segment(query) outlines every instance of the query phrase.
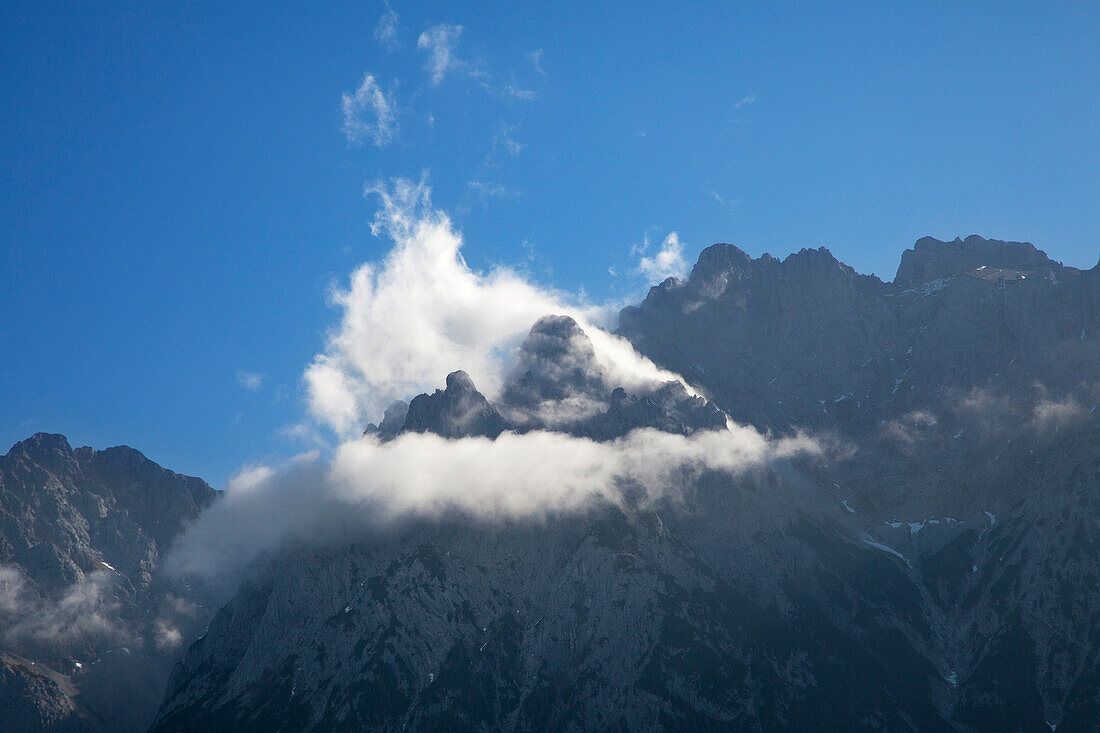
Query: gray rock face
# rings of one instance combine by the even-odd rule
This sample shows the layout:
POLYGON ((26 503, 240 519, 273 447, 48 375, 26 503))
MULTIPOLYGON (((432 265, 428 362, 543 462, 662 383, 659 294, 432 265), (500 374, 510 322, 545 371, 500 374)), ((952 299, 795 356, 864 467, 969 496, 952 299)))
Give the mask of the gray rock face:
POLYGON ((948 243, 925 239, 906 254, 893 284, 856 273, 823 250, 804 250, 781 261, 766 255, 754 261, 731 244, 705 249, 687 281, 670 280, 654 288, 639 307, 623 309, 619 330, 643 353, 699 385, 735 420, 782 431, 793 425, 877 429, 879 421, 930 407, 940 412, 963 393, 996 385, 1011 391, 1024 390, 1038 378, 1051 393, 1064 393, 1100 376, 1100 341, 1097 327, 1100 302, 1100 272, 1061 267, 1030 245, 970 239, 948 243), (1026 278, 1003 283, 984 278, 980 268, 1028 268, 1026 278), (923 272, 938 278, 913 282, 923 272))
POLYGON ((690 395, 680 382, 655 382, 626 391, 600 367, 589 339, 572 318, 565 316, 546 316, 537 321, 520 347, 519 363, 504 388, 496 406, 475 388, 469 376, 461 370, 448 375, 446 389, 416 396, 406 408, 403 402, 393 403, 379 427, 369 426, 365 432, 387 440, 403 432, 431 432, 447 438, 478 436, 494 438, 506 431, 552 430, 605 441, 623 436, 634 428, 652 428, 686 435, 698 430, 724 429, 726 422, 725 414, 703 398, 690 395))
POLYGON ((396 400, 389 405, 384 413, 384 417, 378 425, 369 424, 364 432, 365 435, 374 434, 383 440, 389 440, 397 436, 404 427, 409 408, 409 404, 401 400, 396 400))
POLYGON ((1050 270, 1059 274, 1063 267, 1029 243, 986 240, 974 234, 964 239, 957 239, 951 242, 942 242, 931 237, 924 237, 916 242, 913 249, 904 251, 894 283, 907 286, 948 278, 984 267, 1036 272, 1050 270))
POLYGON ((172 587, 156 575, 158 559, 183 527, 214 499, 215 491, 202 481, 166 471, 132 448, 72 449, 62 435, 37 434, 0 457, 0 646, 15 656, 6 657, 0 692, 16 719, 27 721, 24 729, 140 730, 148 725, 181 637, 200 627, 206 616, 184 589, 172 587))
POLYGON ((460 370, 447 375, 445 390, 438 390, 432 395, 423 394, 416 397, 409 404, 402 432, 432 432, 446 438, 457 438, 478 436, 494 438, 509 427, 506 422, 482 394, 476 390, 472 381, 466 372, 460 370))
POLYGON ((692 396, 678 382, 658 383, 624 389, 598 364, 590 339, 569 316, 547 316, 537 321, 521 346, 519 364, 500 397, 501 409, 521 431, 536 429, 557 430, 598 440, 607 440, 619 437, 636 428, 652 428, 686 435, 698 430, 725 428, 725 414, 704 399, 692 396))
POLYGON ((836 536, 836 525, 815 518, 820 510, 775 474, 736 485, 714 476, 698 485, 689 510, 644 511, 601 506, 587 515, 553 518, 545 523, 477 526, 443 523, 404 527, 360 545, 326 551, 288 553, 257 573, 221 612, 175 673, 154 730, 397 729, 656 729, 756 728, 851 730, 850 710, 859 710, 867 728, 948 730, 932 700, 948 687, 907 637, 920 635, 919 601, 900 561, 836 536), (703 523, 724 540, 724 548, 693 530, 703 523))
POLYGON ((560 403, 571 400, 599 401, 607 389, 606 378, 597 360, 590 341, 574 320, 567 316, 545 316, 535 323, 520 348, 520 360, 515 374, 504 390, 502 401, 516 409, 536 411, 547 403, 560 403))

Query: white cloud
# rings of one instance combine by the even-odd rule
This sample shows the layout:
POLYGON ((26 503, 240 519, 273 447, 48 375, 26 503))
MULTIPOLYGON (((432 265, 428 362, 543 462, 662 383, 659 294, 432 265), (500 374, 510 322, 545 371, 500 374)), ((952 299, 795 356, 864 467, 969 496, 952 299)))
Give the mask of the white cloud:
POLYGON ((753 428, 736 426, 731 430, 705 431, 689 436, 639 428, 619 439, 603 443, 558 433, 539 431, 522 435, 507 433, 494 440, 479 437, 450 441, 431 434, 407 434, 387 444, 363 439, 342 444, 332 463, 330 478, 340 497, 350 502, 371 504, 395 518, 408 513, 435 516, 454 510, 483 519, 517 518, 583 510, 595 501, 621 502, 624 485, 643 492, 645 504, 682 490, 701 469, 738 473, 771 458, 818 450, 814 442, 803 437, 771 442, 753 428))
POLYGON ((1074 397, 1068 396, 1060 400, 1043 399, 1034 408, 1032 418, 1034 426, 1037 430, 1048 431, 1060 428, 1076 420, 1085 414, 1085 409, 1074 397))
POLYGON ((509 81, 505 83, 502 88, 504 95, 522 101, 532 101, 537 99, 538 94, 536 91, 520 87, 513 74, 509 81))
POLYGON ((244 466, 231 476, 226 489, 238 492, 245 492, 257 486, 270 479, 275 473, 274 468, 261 464, 249 464, 244 466))
POLYGON ((543 55, 543 49, 539 48, 527 54, 527 58, 531 63, 534 69, 540 76, 544 77, 548 76, 543 69, 541 63, 543 55))
POLYGON ((494 137, 493 141, 494 149, 502 150, 513 157, 519 156, 525 146, 512 138, 511 133, 515 130, 515 126, 504 125, 501 129, 494 137))
MULTIPOLYGON (((677 233, 673 231, 665 237, 658 252, 651 257, 645 256, 640 259, 637 270, 652 282, 660 282, 670 277, 682 278, 688 270, 688 264, 683 255, 683 246, 677 233)), ((642 250, 648 249, 648 238, 642 250)))
POLYGON ((749 94, 741 99, 741 100, 734 104, 734 108, 739 110, 740 109, 751 105, 755 103, 756 99, 756 94, 749 94))
POLYGON ((398 15, 387 0, 383 0, 385 11, 380 18, 373 32, 373 36, 377 43, 385 49, 391 52, 400 47, 400 42, 397 36, 398 28, 400 24, 398 15))
POLYGON ((392 141, 397 131, 396 109, 392 93, 388 95, 383 91, 372 74, 367 73, 354 93, 341 95, 341 107, 343 118, 342 130, 350 144, 358 145, 368 138, 378 147, 383 147, 392 141))
POLYGON ((332 301, 342 312, 341 324, 329 334, 324 352, 317 355, 303 376, 312 415, 342 436, 358 435, 368 421, 376 422, 393 399, 406 399, 440 385, 447 372, 465 369, 480 389, 492 397, 501 386, 506 368, 514 358, 515 348, 540 316, 557 313, 573 316, 592 339, 599 360, 628 387, 649 379, 678 379, 635 353, 628 342, 596 327, 612 315, 604 309, 585 302, 582 298, 532 284, 520 273, 502 266, 483 273, 469 267, 461 254, 463 239, 446 214, 432 207, 427 183, 398 179, 388 186, 376 183, 365 191, 382 199, 371 231, 392 238, 394 246, 381 262, 363 264, 353 272, 349 285, 332 293, 332 301))
POLYGON ((621 504, 629 492, 630 501, 648 505, 665 499, 680 500, 704 469, 738 475, 773 460, 821 452, 819 444, 803 436, 772 440, 750 427, 733 426, 728 430, 704 431, 688 436, 640 428, 617 440, 602 443, 558 433, 537 431, 520 435, 507 432, 494 440, 483 438, 445 439, 433 434, 408 433, 384 444, 371 437, 354 438, 340 446, 331 464, 297 467, 272 475, 243 491, 232 487, 187 532, 166 562, 170 570, 209 575, 234 574, 259 552, 272 551, 285 542, 336 543, 352 535, 361 537, 364 529, 410 516, 429 517, 451 516, 456 512, 473 519, 488 521, 540 517, 559 512, 581 512, 602 503, 621 504))
POLYGON ((493 198, 513 198, 519 196, 519 192, 508 188, 501 184, 474 179, 467 182, 467 187, 476 192, 483 203, 493 198))
POLYGON ((240 385, 250 391, 257 391, 262 385, 264 378, 263 374, 239 370, 237 374, 237 379, 240 385))
POLYGON ((457 56, 457 46, 464 27, 460 25, 440 24, 427 29, 421 33, 417 42, 417 49, 428 52, 428 59, 425 66, 430 76, 430 84, 435 85, 440 84, 448 73, 459 71, 470 71, 470 65, 457 56))
POLYGON ((722 207, 732 211, 740 201, 740 199, 727 199, 719 194, 717 191, 711 190, 706 193, 722 207))

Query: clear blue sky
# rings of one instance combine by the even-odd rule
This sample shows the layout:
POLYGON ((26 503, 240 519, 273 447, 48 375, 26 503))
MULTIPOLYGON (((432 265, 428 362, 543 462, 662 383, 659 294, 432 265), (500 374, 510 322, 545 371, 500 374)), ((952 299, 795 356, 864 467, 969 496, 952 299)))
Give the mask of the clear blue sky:
POLYGON ((219 487, 241 463, 297 449, 278 432, 303 414, 299 377, 337 317, 325 301, 329 285, 387 248, 368 231, 375 204, 361 195, 365 181, 429 172, 436 201, 466 233, 466 260, 479 269, 501 262, 527 267, 539 282, 614 300, 639 287, 630 274, 640 241, 678 231, 690 259, 713 241, 732 241, 756 256, 824 245, 859 270, 891 278, 903 249, 924 234, 945 238, 971 234, 1031 241, 1071 266, 1096 264, 1100 229, 1100 5, 1093 3, 667 3, 423 3, 393 2, 396 34, 376 33, 387 6, 365 0, 346 3, 104 3, 6 2, 0 14, 0 439, 1 449, 37 430, 64 432, 77 444, 131 444, 173 470, 202 476, 219 487), (370 105, 356 117, 364 126, 355 145, 343 130, 342 94, 353 94, 369 72, 393 118, 381 128, 370 105), (438 24, 463 25, 437 83, 432 84, 432 44, 417 39, 438 24), (242 385, 244 372, 263 376, 255 390, 242 385))

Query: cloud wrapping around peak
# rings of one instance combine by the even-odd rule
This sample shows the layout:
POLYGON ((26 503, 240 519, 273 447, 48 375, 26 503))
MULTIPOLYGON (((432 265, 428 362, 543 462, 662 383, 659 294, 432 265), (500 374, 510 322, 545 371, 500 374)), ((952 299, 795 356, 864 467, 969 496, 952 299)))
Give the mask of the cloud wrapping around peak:
POLYGON ((641 428, 613 441, 600 442, 556 432, 505 433, 495 439, 476 437, 449 440, 430 433, 408 433, 386 443, 368 436, 344 442, 329 465, 306 465, 268 474, 248 486, 233 486, 188 530, 166 561, 171 572, 215 577, 236 575, 258 553, 274 551, 290 542, 318 545, 351 541, 408 518, 457 519, 489 522, 543 518, 551 514, 583 512, 599 505, 631 503, 648 506, 661 501, 682 501, 703 471, 717 471, 737 476, 764 466, 769 461, 821 452, 819 444, 803 435, 775 441, 748 427, 734 426, 727 430, 700 431, 688 436, 641 428))
POLYGON ((383 147, 393 140, 397 132, 396 106, 392 94, 388 95, 383 91, 372 74, 366 73, 354 93, 344 93, 341 98, 341 109, 343 117, 342 131, 345 135, 350 145, 361 145, 365 139, 369 139, 376 146, 383 147))
POLYGON ((658 252, 652 256, 645 256, 640 259, 637 270, 642 274, 652 283, 662 282, 669 277, 683 278, 688 269, 688 263, 684 257, 682 244, 676 232, 670 232, 664 239, 658 252))
POLYGON ((347 287, 334 290, 330 300, 343 313, 339 325, 329 333, 324 351, 316 356, 303 375, 311 413, 317 421, 344 437, 357 436, 368 422, 376 422, 393 399, 406 399, 441 385, 445 375, 459 368, 468 372, 480 390, 493 397, 500 389, 519 345, 537 319, 548 314, 571 315, 590 338, 602 366, 624 386, 680 379, 637 354, 628 342, 597 327, 608 320, 608 310, 585 302, 582 298, 533 284, 521 272, 501 266, 482 273, 469 267, 461 254, 463 239, 446 214, 432 206, 427 181, 396 180, 367 187, 365 193, 381 200, 371 231, 391 239, 394 245, 381 262, 366 263, 355 269, 347 287))

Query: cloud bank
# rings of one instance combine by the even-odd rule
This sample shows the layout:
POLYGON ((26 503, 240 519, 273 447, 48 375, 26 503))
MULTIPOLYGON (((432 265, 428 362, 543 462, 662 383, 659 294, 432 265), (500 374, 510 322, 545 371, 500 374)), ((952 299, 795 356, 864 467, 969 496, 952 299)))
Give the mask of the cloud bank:
POLYGON ((633 501, 646 506, 662 500, 679 501, 696 476, 707 470, 738 474, 763 466, 767 461, 820 452, 819 444, 803 435, 774 441, 751 428, 734 426, 729 430, 700 431, 691 437, 642 428, 614 441, 600 442, 556 432, 506 433, 494 440, 479 437, 450 440, 428 433, 408 433, 386 443, 367 436, 341 444, 330 464, 301 465, 285 472, 251 470, 247 480, 229 488, 223 499, 207 510, 168 559, 170 570, 207 576, 234 575, 257 554, 275 550, 288 541, 315 544, 353 540, 371 530, 408 517, 442 518, 457 515, 482 522, 536 518, 559 512, 579 512, 595 505, 633 501))

